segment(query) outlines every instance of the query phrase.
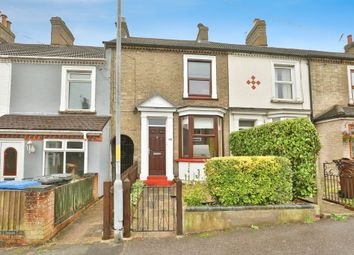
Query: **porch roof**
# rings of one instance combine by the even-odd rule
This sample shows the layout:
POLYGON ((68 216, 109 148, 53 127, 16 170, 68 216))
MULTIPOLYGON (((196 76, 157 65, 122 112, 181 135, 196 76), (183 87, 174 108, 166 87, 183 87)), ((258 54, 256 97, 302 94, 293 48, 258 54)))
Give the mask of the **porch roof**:
POLYGON ((314 121, 317 122, 325 120, 340 118, 352 117, 353 119, 354 115, 354 107, 352 107, 336 105, 331 108, 331 109, 324 113, 314 118, 314 121))
POLYGON ((102 116, 79 114, 72 114, 50 115, 28 115, 8 114, 0 117, 0 129, 17 130, 55 130, 82 131, 102 131, 105 126, 111 117, 107 116, 102 116))

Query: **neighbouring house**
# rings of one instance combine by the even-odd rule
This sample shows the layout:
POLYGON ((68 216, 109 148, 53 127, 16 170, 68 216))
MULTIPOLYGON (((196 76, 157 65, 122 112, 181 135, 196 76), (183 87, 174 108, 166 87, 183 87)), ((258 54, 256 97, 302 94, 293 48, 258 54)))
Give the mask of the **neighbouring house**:
POLYGON ((246 37, 246 45, 234 46, 228 57, 229 97, 230 125, 230 131, 235 131, 249 128, 269 122, 298 117, 309 117, 311 112, 309 80, 308 62, 301 50, 275 48, 267 47, 266 24, 264 20, 255 19, 253 28, 246 37))
POLYGON ((0 170, 0 180, 7 180, 27 178, 53 174, 68 173, 80 175, 92 172, 97 172, 99 177, 99 194, 102 194, 102 182, 110 177, 110 103, 109 68, 106 64, 103 47, 78 46, 73 44, 74 37, 62 19, 58 17, 51 18, 51 44, 22 44, 14 43, 14 36, 6 16, 2 15, 0 38, 0 170))
MULTIPOLYGON (((208 41, 208 28, 202 24, 198 25, 199 31, 196 39, 188 41, 140 38, 130 36, 126 22, 123 20, 122 27, 121 114, 121 127, 123 136, 126 137, 127 144, 122 144, 122 154, 139 161, 140 179, 145 180, 149 183, 167 184, 177 175, 183 180, 204 179, 204 161, 211 157, 228 155, 229 118, 227 113, 228 101, 228 58, 227 53, 222 48, 208 41), (126 153, 133 144, 135 152, 126 153)), ((115 40, 105 42, 107 62, 113 67, 111 71, 112 103, 112 131, 114 131, 115 115, 115 40)))
POLYGON ((321 140, 322 148, 320 152, 319 159, 320 163, 329 162, 336 159, 345 158, 354 159, 353 141, 354 117, 354 45, 351 34, 349 35, 347 44, 345 47, 345 53, 329 53, 325 56, 318 58, 313 57, 309 59, 310 65, 310 72, 312 92, 312 98, 313 119, 316 125, 321 140))

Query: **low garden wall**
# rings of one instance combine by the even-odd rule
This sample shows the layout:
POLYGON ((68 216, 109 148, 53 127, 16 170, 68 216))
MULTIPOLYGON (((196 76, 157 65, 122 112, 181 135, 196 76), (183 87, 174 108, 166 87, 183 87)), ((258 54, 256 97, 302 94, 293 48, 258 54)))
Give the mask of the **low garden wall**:
POLYGON ((2 206, 0 209, 0 246, 38 244, 42 243, 48 240, 76 218, 84 209, 98 199, 98 174, 91 174, 79 180, 57 187, 49 185, 43 185, 26 189, 22 191, 18 191, 0 190, 0 201, 2 206))
POLYGON ((188 234, 193 233, 198 233, 212 231, 217 231, 241 227, 256 225, 266 225, 299 222, 312 222, 319 219, 319 209, 317 205, 311 204, 291 204, 289 205, 250 206, 208 206, 186 207, 184 213, 184 233, 188 234))

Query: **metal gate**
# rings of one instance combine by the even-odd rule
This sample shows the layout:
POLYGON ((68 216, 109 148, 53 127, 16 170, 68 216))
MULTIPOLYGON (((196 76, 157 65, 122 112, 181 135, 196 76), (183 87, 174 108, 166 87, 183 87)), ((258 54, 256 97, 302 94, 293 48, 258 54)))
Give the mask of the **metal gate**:
POLYGON ((138 232, 149 232, 172 231, 176 231, 176 185, 169 187, 159 187, 145 186, 136 207, 132 212, 132 223, 131 227, 133 231, 138 232))
POLYGON ((329 201, 343 205, 350 209, 354 208, 354 176, 347 172, 339 170, 338 165, 334 162, 327 162, 323 164, 324 174, 324 195, 323 199, 329 201))

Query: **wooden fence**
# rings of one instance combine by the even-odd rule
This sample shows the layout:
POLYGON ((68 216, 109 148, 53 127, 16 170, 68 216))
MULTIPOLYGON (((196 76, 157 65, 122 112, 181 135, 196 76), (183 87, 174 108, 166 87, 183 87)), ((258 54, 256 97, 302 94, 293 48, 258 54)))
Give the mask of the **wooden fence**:
POLYGON ((20 191, 16 191, 0 190, 0 235, 9 232, 16 232, 23 231, 24 206, 25 204, 25 196, 24 192, 20 191))
POLYGON ((76 212, 85 206, 90 202, 94 200, 93 191, 93 176, 90 176, 83 179, 67 184, 58 187, 54 189, 55 195, 55 224, 59 224, 68 218, 76 212))

